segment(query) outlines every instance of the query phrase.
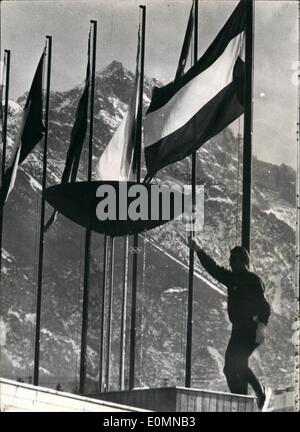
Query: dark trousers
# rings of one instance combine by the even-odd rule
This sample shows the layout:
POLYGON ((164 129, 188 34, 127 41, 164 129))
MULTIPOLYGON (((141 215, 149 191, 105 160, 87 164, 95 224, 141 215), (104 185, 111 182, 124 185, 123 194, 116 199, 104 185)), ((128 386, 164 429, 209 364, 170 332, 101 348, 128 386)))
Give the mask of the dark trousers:
POLYGON ((250 384, 258 397, 261 397, 263 390, 258 380, 250 368, 248 363, 251 355, 258 345, 255 340, 256 338, 256 324, 248 328, 244 328, 233 326, 231 336, 226 350, 224 371, 230 391, 233 393, 247 395, 248 393, 248 384, 250 384))

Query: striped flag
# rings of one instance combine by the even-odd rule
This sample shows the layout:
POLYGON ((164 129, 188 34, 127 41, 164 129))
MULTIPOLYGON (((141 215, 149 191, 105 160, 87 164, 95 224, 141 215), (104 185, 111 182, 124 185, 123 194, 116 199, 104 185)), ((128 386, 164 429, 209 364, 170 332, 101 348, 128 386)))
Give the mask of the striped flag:
POLYGON ((25 160, 28 155, 44 136, 45 128, 43 121, 43 96, 42 91, 44 62, 45 56, 45 50, 40 59, 26 102, 23 112, 21 124, 18 135, 11 153, 10 159, 8 162, 0 192, 0 205, 3 206, 7 199, 9 194, 13 188, 16 180, 18 166, 25 160))
MULTIPOLYGON (((77 174, 84 142, 86 137, 87 127, 89 93, 91 77, 90 70, 90 43, 91 33, 90 31, 88 41, 88 59, 87 63, 85 85, 76 110, 75 121, 71 133, 70 143, 67 154, 66 159, 65 167, 62 175, 61 184, 63 184, 76 181, 77 174)), ((55 209, 45 225, 44 229, 45 233, 57 219, 58 213, 55 209)))
POLYGON ((207 141, 226 127, 244 112, 243 102, 244 74, 245 65, 241 58, 243 48, 246 17, 246 0, 241 1, 215 39, 200 59, 182 76, 162 88, 154 88, 150 105, 145 118, 144 129, 144 147, 147 170, 147 180, 151 179, 158 170, 191 154, 207 141))
POLYGON ((138 116, 141 116, 141 107, 139 107, 140 64, 140 29, 139 27, 138 36, 138 43, 136 61, 136 66, 134 88, 132 97, 127 111, 124 117, 110 141, 101 156, 96 166, 96 175, 99 180, 115 180, 120 181, 133 180, 135 171, 134 166, 134 152, 136 137, 138 116))

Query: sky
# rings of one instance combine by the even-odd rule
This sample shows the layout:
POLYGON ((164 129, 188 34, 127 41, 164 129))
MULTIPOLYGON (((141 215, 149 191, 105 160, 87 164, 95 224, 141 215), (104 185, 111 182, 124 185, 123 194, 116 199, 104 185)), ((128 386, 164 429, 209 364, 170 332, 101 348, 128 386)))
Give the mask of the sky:
MULTIPOLYGON (((53 35, 53 47, 51 89, 61 91, 70 89, 83 81, 85 75, 87 39, 91 18, 98 21, 97 55, 97 70, 101 70, 113 60, 121 61, 125 67, 134 71, 136 51, 140 0, 29 0, 1 0, 1 60, 5 49, 11 49, 10 98, 15 100, 29 89, 37 64, 45 43, 45 34, 53 35)), ((298 1, 256 0, 255 11, 253 118, 253 153, 263 160, 279 164, 284 163, 296 167, 296 143, 297 87, 294 77, 298 58, 298 1)), ((148 77, 154 77, 166 83, 174 78, 192 0, 146 0, 142 2, 147 7, 146 28, 145 73, 148 77)), ((203 53, 231 14, 237 2, 229 0, 199 0, 199 56, 203 53)), ((234 126, 236 132, 240 126, 237 121, 234 126)))

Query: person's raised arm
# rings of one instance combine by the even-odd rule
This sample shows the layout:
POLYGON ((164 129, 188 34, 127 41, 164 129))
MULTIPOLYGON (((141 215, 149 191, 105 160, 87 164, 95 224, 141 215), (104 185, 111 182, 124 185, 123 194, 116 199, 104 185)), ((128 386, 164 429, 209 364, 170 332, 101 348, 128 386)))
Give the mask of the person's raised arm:
POLYGON ((202 265, 209 274, 219 282, 227 286, 232 283, 232 273, 228 270, 221 266, 217 265, 215 261, 202 249, 198 242, 194 239, 190 239, 188 244, 190 248, 194 250, 197 254, 200 261, 202 265))

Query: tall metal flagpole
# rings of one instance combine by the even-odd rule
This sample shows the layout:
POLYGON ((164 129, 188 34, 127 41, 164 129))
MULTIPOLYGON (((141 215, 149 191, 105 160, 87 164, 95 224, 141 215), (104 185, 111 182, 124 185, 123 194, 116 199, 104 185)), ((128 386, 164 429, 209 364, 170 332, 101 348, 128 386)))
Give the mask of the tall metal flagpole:
POLYGON ((45 200, 44 193, 46 188, 47 172, 48 144, 48 135, 49 113, 50 89, 51 68, 52 50, 52 36, 46 36, 47 44, 47 55, 48 59, 47 66, 47 80, 46 95, 45 118, 45 131, 44 144, 43 163, 41 208, 40 221, 39 255, 38 262, 38 277, 37 294, 36 315, 35 338, 34 367, 33 385, 39 385, 39 370, 40 348, 40 335, 41 313, 42 293, 43 271, 44 238, 45 210, 45 200))
MULTIPOLYGON (((194 277, 194 253, 193 249, 189 249, 189 268, 188 291, 188 300, 187 323, 187 331, 186 354, 185 384, 185 387, 191 387, 191 378, 192 356, 192 342, 193 320, 193 299, 194 277)), ((195 151, 192 155, 192 171, 191 175, 192 197, 193 217, 195 212, 196 204, 196 171, 197 159, 196 161, 197 154, 195 151)), ((195 0, 194 9, 194 65, 197 61, 198 55, 198 0, 195 0)), ((193 232, 194 230, 194 221, 193 223, 193 232)), ((192 236, 195 234, 192 232, 192 236)))
POLYGON ((103 390, 103 376, 104 354, 104 333, 105 307, 106 293, 107 277, 108 255, 108 245, 107 236, 105 233, 104 238, 104 246, 103 269, 102 292, 101 314, 100 335, 100 351, 99 356, 100 360, 99 369, 99 384, 98 382, 99 391, 102 392, 103 390))
POLYGON ((245 45, 245 89, 244 98, 245 102, 244 125, 244 135, 243 158, 243 187, 242 210, 242 246, 246 248, 250 252, 251 215, 251 188, 252 166, 252 95, 253 73, 253 22, 254 4, 253 0, 247 0, 246 7, 247 7, 246 18, 245 45))
MULTIPOLYGON (((133 240, 133 249, 134 247, 133 258, 132 283, 131 315, 130 340, 129 376, 129 389, 134 389, 135 369, 135 356, 136 334, 136 312, 137 290, 138 253, 138 234, 135 234, 133 240)), ((136 157, 137 161, 137 182, 140 182, 141 178, 141 155, 142 133, 142 124, 141 120, 142 116, 143 100, 144 72, 145 48, 145 38, 146 16, 146 6, 141 5, 140 8, 142 13, 141 40, 141 70, 140 77, 139 100, 139 104, 140 114, 138 118, 137 131, 137 140, 135 144, 136 157)))
POLYGON ((294 403, 295 412, 299 412, 299 408, 300 402, 299 398, 300 388, 300 376, 299 372, 300 362, 300 344, 299 335, 300 313, 299 306, 300 262, 300 176, 300 104, 300 1, 298 0, 298 59, 296 72, 297 98, 297 137, 296 141, 297 149, 296 194, 296 245, 295 249, 296 253, 295 278, 295 323, 294 321, 295 329, 294 337, 295 349, 295 358, 294 369, 295 377, 294 381, 295 387, 294 397, 295 405, 294 403))
POLYGON ((126 235, 124 241, 124 261, 123 284, 122 304, 121 319, 120 342, 120 356, 119 379, 119 389, 124 391, 125 385, 125 360, 126 344, 125 346, 126 338, 127 318, 126 314, 127 310, 128 283, 128 264, 129 242, 129 237, 130 236, 126 235))
MULTIPOLYGON (((7 127, 8 111, 9 89, 10 67, 10 50, 5 50, 5 63, 6 67, 5 72, 5 97, 3 117, 2 143, 3 146, 2 151, 2 155, 1 178, 1 186, 3 183, 5 173, 6 161, 7 136, 7 127)), ((2 249, 3 227, 3 218, 4 206, 1 206, 0 211, 0 280, 1 282, 2 268, 2 249)), ((2 99, 0 102, 2 105, 2 99)))
MULTIPOLYGON (((87 228, 85 232, 85 246, 84 269, 83 301, 82 308, 82 318, 81 341, 80 364, 80 369, 79 390, 80 394, 83 394, 85 390, 86 372, 86 363, 88 320, 89 293, 90 275, 90 266, 91 244, 91 229, 87 228)), ((90 97, 90 124, 89 135, 88 158, 88 175, 87 177, 88 181, 92 181, 92 168, 93 146, 93 133, 94 111, 95 78, 96 60, 97 23, 94 19, 90 21, 93 26, 93 40, 92 63, 91 88, 90 97)))
POLYGON ((115 241, 114 237, 111 237, 110 258, 109 292, 108 297, 109 297, 108 302, 108 318, 107 329, 106 352, 106 372, 105 377, 106 391, 109 391, 110 383, 110 369, 111 347, 111 336, 112 314, 113 298, 114 276, 114 259, 115 241))

